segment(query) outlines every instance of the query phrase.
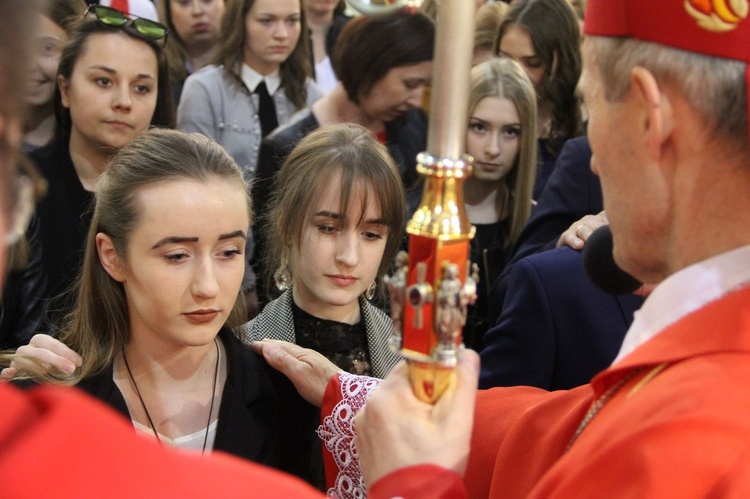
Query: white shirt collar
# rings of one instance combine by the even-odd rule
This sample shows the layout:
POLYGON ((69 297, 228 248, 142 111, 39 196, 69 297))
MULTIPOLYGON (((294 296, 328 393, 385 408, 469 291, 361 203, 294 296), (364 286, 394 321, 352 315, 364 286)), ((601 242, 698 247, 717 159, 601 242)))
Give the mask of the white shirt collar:
POLYGON ((646 300, 640 310, 635 313, 634 320, 625 337, 619 353, 614 363, 616 363, 671 324, 738 288, 750 285, 750 246, 745 246, 716 256, 690 266, 670 276, 656 287, 646 300))
POLYGON ((242 64, 241 71, 241 79, 250 92, 254 92, 257 86, 261 81, 265 80, 267 89, 270 95, 273 95, 281 85, 281 79, 279 74, 279 70, 274 71, 274 72, 264 76, 255 71, 246 64, 242 64))

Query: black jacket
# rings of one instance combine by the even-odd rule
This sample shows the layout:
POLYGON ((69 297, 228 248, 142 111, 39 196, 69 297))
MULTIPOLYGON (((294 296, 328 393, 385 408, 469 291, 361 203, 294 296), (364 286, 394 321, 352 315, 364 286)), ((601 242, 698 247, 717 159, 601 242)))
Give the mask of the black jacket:
MULTIPOLYGON (((243 344, 228 329, 221 329, 219 337, 225 347, 228 361, 228 373, 221 399, 217 432, 213 449, 222 451, 293 474, 320 488, 323 483, 322 446, 315 432, 319 419, 319 410, 302 399, 292 384, 282 375, 267 365, 264 360, 243 344)), ((130 415, 123 397, 113 380, 113 370, 111 365, 106 371, 95 377, 83 381, 78 386, 114 408, 130 420, 130 415)))
POLYGON ((28 259, 24 267, 9 272, 4 285, 0 307, 0 349, 15 349, 28 343, 33 335, 40 330, 44 314, 44 294, 46 290, 47 280, 46 274, 43 269, 41 244, 39 240, 39 224, 37 217, 33 217, 25 235, 28 246, 28 259))

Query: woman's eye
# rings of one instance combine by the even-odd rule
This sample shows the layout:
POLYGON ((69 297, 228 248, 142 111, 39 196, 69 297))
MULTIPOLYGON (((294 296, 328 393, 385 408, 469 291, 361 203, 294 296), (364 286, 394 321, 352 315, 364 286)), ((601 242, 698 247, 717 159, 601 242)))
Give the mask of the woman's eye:
POLYGON ((140 94, 147 94, 151 92, 151 87, 146 85, 136 85, 135 88, 136 92, 140 94))
POLYGON ((227 259, 231 259, 238 255, 239 255, 243 254, 241 249, 233 248, 235 249, 230 249, 222 251, 221 253, 222 257, 223 257, 227 259))
POLYGON ((95 79, 96 83, 101 86, 106 87, 111 85, 111 81, 109 78, 105 77, 100 77, 95 79))
POLYGON ((378 240, 383 238, 383 237, 380 233, 369 231, 365 231, 363 234, 366 240, 378 240))
POLYGON ((327 224, 319 224, 317 227, 319 232, 326 234, 331 234, 335 233, 338 229, 336 226, 327 224))
POLYGON ((541 60, 537 58, 532 58, 534 59, 524 59, 523 62, 524 65, 529 68, 534 69, 541 67, 543 64, 541 60))
POLYGON ((482 123, 476 122, 474 122, 469 124, 469 128, 473 131, 478 133, 482 133, 486 131, 487 130, 486 126, 482 123))
POLYGON ((273 22, 273 20, 269 18, 259 19, 259 23, 264 26, 271 26, 273 22))
POLYGON ((187 258, 187 253, 181 252, 179 253, 174 253, 166 255, 165 257, 168 261, 177 263, 182 261, 187 258))
POLYGON ((504 135, 511 138, 515 138, 520 136, 521 132, 520 128, 516 127, 512 127, 505 130, 504 131, 504 135))
POLYGON ((299 22, 300 24, 300 18, 294 17, 295 18, 291 18, 287 19, 287 24, 291 26, 296 26, 299 22))

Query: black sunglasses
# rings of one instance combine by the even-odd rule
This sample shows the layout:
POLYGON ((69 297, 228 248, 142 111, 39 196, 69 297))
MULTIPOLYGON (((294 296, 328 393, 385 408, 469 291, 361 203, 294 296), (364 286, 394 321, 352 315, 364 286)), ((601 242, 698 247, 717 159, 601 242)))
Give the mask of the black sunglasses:
POLYGON ((165 44, 168 33, 167 27, 157 22, 144 18, 130 14, 108 7, 94 4, 89 6, 84 15, 93 14, 101 23, 111 26, 127 28, 131 28, 138 34, 146 38, 154 40, 164 39, 165 44))

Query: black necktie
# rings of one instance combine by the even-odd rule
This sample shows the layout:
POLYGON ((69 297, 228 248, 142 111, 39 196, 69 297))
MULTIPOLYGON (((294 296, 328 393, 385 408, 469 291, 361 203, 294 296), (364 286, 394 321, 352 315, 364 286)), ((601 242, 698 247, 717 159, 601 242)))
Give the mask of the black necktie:
POLYGON ((258 85, 255 90, 259 97, 259 108, 258 113, 261 125, 262 137, 266 136, 278 126, 275 106, 274 102, 267 89, 265 81, 261 81, 258 85))

